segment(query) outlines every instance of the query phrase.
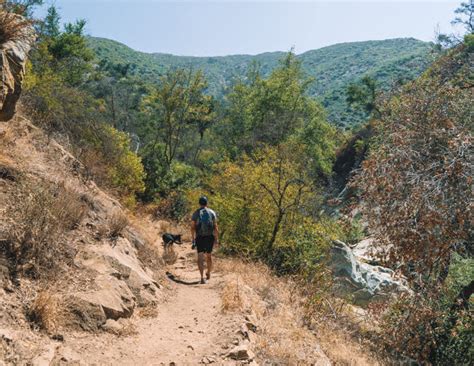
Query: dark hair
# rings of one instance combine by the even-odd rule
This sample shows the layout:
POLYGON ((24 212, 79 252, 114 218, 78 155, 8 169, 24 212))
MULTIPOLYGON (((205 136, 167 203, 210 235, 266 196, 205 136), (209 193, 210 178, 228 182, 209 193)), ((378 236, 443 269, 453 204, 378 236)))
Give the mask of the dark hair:
POLYGON ((206 196, 203 196, 199 198, 199 204, 203 206, 206 206, 208 204, 208 200, 206 196))

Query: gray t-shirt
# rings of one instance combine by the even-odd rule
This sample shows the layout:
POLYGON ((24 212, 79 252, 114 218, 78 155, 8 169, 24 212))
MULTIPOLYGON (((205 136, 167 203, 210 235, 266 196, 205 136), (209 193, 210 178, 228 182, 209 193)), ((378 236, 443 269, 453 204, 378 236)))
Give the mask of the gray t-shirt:
MULTIPOLYGON (((197 221, 199 217, 200 210, 204 209, 203 208, 199 208, 193 213, 192 217, 192 221, 197 222, 197 221)), ((209 212, 215 224, 217 221, 217 217, 215 212, 211 209, 206 207, 206 208, 209 212)))

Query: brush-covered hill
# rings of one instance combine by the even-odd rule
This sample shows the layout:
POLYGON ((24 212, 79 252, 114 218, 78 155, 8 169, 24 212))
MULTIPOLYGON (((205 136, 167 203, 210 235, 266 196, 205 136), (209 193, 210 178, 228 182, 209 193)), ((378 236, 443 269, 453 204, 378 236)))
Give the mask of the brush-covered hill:
MULTIPOLYGON (((346 102, 345 90, 350 83, 356 82, 366 75, 370 75, 376 79, 382 88, 388 88, 396 82, 414 79, 423 72, 433 59, 432 44, 411 38, 402 38, 377 41, 342 43, 310 51, 297 55, 308 75, 314 78, 314 82, 309 89, 310 94, 319 98, 328 111, 331 122, 343 126, 351 125, 361 120, 364 116, 349 108, 346 102)), ((160 53, 151 54, 136 51, 123 44, 112 40, 100 38, 89 38, 89 43, 95 52, 99 62, 107 62, 117 64, 130 64, 132 72, 148 80, 155 80, 170 68, 190 68, 203 70, 209 82, 209 93, 218 97, 222 97, 235 79, 245 77, 249 66, 256 61, 260 67, 262 74, 266 77, 276 66, 285 52, 274 52, 255 55, 235 55, 215 57, 200 57, 178 56, 160 53)))

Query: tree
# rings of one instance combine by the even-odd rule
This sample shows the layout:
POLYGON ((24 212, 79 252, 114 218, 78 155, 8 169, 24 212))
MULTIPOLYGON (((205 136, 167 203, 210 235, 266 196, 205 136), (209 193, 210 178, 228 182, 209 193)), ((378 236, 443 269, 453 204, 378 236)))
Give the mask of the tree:
POLYGON ((459 24, 463 25, 468 33, 474 33, 474 0, 469 0, 469 2, 462 2, 459 7, 455 10, 455 14, 459 15, 452 21, 452 25, 459 24))
POLYGON ((60 22, 61 18, 55 6, 50 6, 47 11, 47 14, 44 20, 41 24, 40 29, 40 34, 45 37, 54 38, 59 36, 61 31, 60 30, 60 22))
POLYGON ((378 235, 382 249, 389 263, 402 265, 406 274, 420 273, 425 276, 425 281, 436 281, 443 276, 449 266, 450 253, 469 238, 469 218, 472 213, 470 202, 472 183, 471 173, 473 168, 471 90, 464 87, 470 72, 468 51, 462 46, 440 60, 430 70, 428 76, 408 85, 401 94, 393 98, 388 104, 382 116, 382 123, 378 130, 377 144, 373 144, 371 154, 364 164, 363 169, 357 180, 362 188, 365 205, 372 229, 378 235))
POLYGON ((228 110, 225 123, 222 129, 227 141, 232 141, 232 145, 237 147, 237 154, 243 151, 248 153, 262 145, 267 144, 275 146, 284 141, 299 128, 303 127, 306 121, 310 118, 308 106, 309 98, 304 94, 312 80, 305 77, 299 61, 291 51, 280 62, 280 66, 274 70, 267 79, 263 79, 255 69, 251 69, 247 82, 241 81, 236 84, 231 93, 227 96, 228 110))
POLYGON ((358 108, 362 108, 363 110, 374 118, 380 117, 380 111, 377 105, 377 87, 375 79, 369 76, 364 76, 358 84, 349 84, 347 91, 347 101, 349 105, 358 108))
POLYGON ((207 84, 201 72, 194 73, 190 70, 179 69, 169 72, 162 77, 158 85, 154 86, 143 100, 141 108, 147 121, 146 128, 141 131, 143 139, 146 145, 143 150, 145 166, 148 173, 148 187, 152 192, 160 188, 159 182, 171 172, 172 166, 178 155, 186 152, 182 150, 186 142, 184 137, 194 133, 202 139, 207 128, 212 119, 212 99, 204 94, 207 84))
POLYGON ((31 19, 33 11, 35 7, 43 5, 44 1, 42 0, 0 0, 0 6, 5 9, 9 12, 20 14, 31 19))

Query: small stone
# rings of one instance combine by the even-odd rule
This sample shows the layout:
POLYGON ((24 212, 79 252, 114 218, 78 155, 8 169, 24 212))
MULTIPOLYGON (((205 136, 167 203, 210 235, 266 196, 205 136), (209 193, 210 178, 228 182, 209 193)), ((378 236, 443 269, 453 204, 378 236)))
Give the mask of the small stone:
POLYGON ((104 325, 102 325, 102 328, 106 331, 114 334, 118 334, 123 330, 123 326, 118 322, 112 319, 108 319, 104 325))
POLYGON ((254 357, 253 351, 249 350, 248 345, 239 345, 233 349, 228 353, 228 357, 234 360, 252 360, 254 357))

